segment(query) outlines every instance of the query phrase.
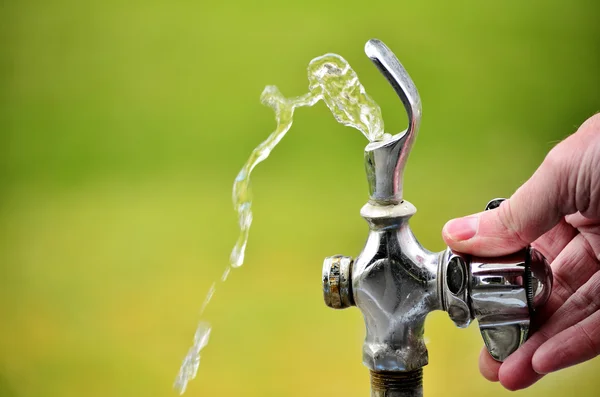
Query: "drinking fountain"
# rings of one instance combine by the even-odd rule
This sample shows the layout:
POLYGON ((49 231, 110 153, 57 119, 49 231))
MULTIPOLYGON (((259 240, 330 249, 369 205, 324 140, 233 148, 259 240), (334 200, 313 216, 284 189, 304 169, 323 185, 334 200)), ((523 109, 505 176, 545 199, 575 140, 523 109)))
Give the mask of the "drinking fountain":
MULTIPOLYGON (((474 257, 448 249, 435 253, 423 248, 410 229, 409 220, 416 212, 415 206, 403 198, 403 172, 412 146, 416 138, 421 118, 421 101, 414 83, 393 53, 381 41, 372 39, 366 43, 365 52, 392 86, 400 98, 408 115, 408 129, 381 141, 369 143, 365 149, 364 158, 370 197, 359 213, 368 222, 369 232, 364 248, 356 258, 340 255, 328 257, 324 260, 322 277, 325 303, 330 307, 340 309, 356 306, 364 315, 366 335, 363 347, 363 362, 371 372, 371 397, 408 397, 423 396, 422 369, 429 361, 423 336, 425 317, 434 310, 445 310, 457 327, 467 327, 473 319, 477 319, 485 346, 494 360, 503 361, 526 340, 530 331, 530 321, 537 308, 547 302, 552 286, 552 273, 544 257, 531 246, 505 257, 474 257)), ((486 210, 493 210, 500 205, 502 198, 488 202, 486 210)))

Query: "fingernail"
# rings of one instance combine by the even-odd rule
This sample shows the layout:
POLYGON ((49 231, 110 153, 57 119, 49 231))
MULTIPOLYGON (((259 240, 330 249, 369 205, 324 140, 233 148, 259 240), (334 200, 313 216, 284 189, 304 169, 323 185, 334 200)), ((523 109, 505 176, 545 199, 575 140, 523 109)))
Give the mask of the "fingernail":
POLYGON ((475 236, 477 232, 479 221, 479 216, 470 216, 468 217, 460 218, 449 221, 444 228, 447 235, 453 240, 457 241, 461 241, 468 240, 475 236))

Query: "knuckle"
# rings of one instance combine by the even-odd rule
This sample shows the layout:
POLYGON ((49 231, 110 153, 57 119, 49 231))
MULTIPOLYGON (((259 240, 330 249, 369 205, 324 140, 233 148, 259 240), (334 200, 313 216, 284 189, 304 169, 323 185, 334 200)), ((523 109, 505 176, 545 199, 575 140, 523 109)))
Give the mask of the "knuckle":
POLYGON ((586 160, 582 166, 581 171, 586 176, 582 179, 586 182, 585 189, 587 192, 587 207, 585 212, 581 211, 584 216, 591 218, 600 218, 600 172, 597 171, 600 170, 600 120, 593 142, 588 146, 588 150, 586 154, 586 160))
POLYGON ((588 130, 594 132, 600 132, 600 112, 595 114, 589 118, 580 126, 579 130, 588 130))
POLYGON ((571 296, 571 302, 575 309, 575 310, 579 311, 583 313, 588 312, 593 312, 594 300, 589 297, 587 293, 582 292, 578 291, 571 296))
POLYGON ((504 229, 505 229, 516 239, 518 244, 525 246, 529 244, 529 242, 522 234, 521 228, 518 221, 515 216, 512 210, 511 206, 510 199, 503 201, 498 210, 498 218, 504 229))
POLYGON ((577 168, 577 180, 575 193, 577 210, 584 216, 590 218, 595 218, 600 216, 600 174, 598 171, 600 168, 600 134, 598 134, 594 141, 589 143, 582 155, 581 160, 577 168))
POLYGON ((575 295, 576 291, 570 284, 566 281, 562 272, 555 271, 553 274, 553 280, 554 284, 553 293, 557 294, 564 303, 571 297, 575 295))
POLYGON ((540 327, 539 329, 535 331, 535 332, 528 342, 531 341, 534 341, 530 343, 535 343, 535 348, 536 348, 540 346, 549 339, 554 336, 554 334, 549 332, 548 328, 546 327, 540 327))
POLYGON ((556 146, 549 152, 540 167, 539 172, 543 174, 543 178, 552 179, 556 181, 556 190, 562 210, 566 214, 576 212, 576 205, 573 193, 577 187, 578 162, 576 158, 579 154, 573 155, 579 151, 572 149, 573 144, 567 139, 556 146))
MULTIPOLYGON (((575 163, 574 152, 578 152, 572 147, 576 145, 568 140, 566 140, 561 142, 550 150, 543 162, 541 167, 546 172, 557 177, 562 181, 567 180, 571 170, 573 169, 573 163, 575 163)), ((568 138, 574 137, 572 136, 568 138)))
POLYGON ((599 345, 592 336, 587 330, 581 323, 578 323, 573 326, 576 330, 577 334, 579 334, 581 339, 583 343, 585 343, 589 351, 593 352, 595 357, 596 356, 600 355, 600 347, 599 345))
POLYGON ((539 172, 547 176, 552 175, 557 182, 558 193, 564 206, 565 214, 580 212, 586 215, 600 216, 600 187, 599 183, 600 177, 597 171, 600 164, 600 112, 588 119, 578 128, 577 132, 571 135, 551 149, 540 167, 539 172))
POLYGON ((600 290, 600 271, 597 271, 588 281, 585 285, 577 290, 570 298, 571 302, 575 309, 583 313, 590 314, 599 310, 600 308, 600 300, 598 297, 600 290))
MULTIPOLYGON (((600 263, 600 230, 596 231, 591 229, 586 230, 586 232, 590 237, 582 238, 583 242, 583 248, 585 255, 589 261, 593 264, 598 260, 600 263), (595 238, 590 238, 592 235, 599 237, 598 242, 599 244, 595 244, 595 238)), ((598 282, 600 285, 600 273, 595 273, 594 278, 599 278, 598 282)))

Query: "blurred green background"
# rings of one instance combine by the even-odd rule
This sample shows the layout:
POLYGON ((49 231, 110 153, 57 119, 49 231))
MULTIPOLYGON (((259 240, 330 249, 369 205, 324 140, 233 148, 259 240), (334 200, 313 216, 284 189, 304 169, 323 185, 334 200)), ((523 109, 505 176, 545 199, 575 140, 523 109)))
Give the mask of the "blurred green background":
MULTIPOLYGON (((306 66, 313 57, 333 51, 348 59, 372 97, 382 106, 388 132, 403 130, 406 120, 399 99, 363 53, 364 42, 374 36, 384 41, 400 58, 420 90, 424 111, 422 128, 406 170, 405 197, 420 209, 411 222, 417 236, 428 249, 442 250, 441 227, 450 218, 481 210, 490 197, 509 196, 534 170, 549 149, 600 108, 600 7, 597 1, 418 2, 334 0, 272 1, 135 1, 1 1, 0 5, 0 395, 4 397, 63 396, 173 396, 172 383, 193 336, 201 303, 211 283, 221 275, 238 231, 229 193, 233 179, 252 149, 274 129, 273 113, 258 102, 263 86, 276 83, 286 96, 307 92, 306 66)), ((368 371, 361 365, 363 322, 358 309, 334 312, 323 305, 319 279, 323 257, 335 253, 358 254, 368 230, 358 211, 368 197, 361 153, 367 142, 359 132, 337 124, 322 103, 315 108, 297 110, 295 126, 267 162, 257 167, 254 179, 255 219, 245 264, 218 290, 205 318, 214 325, 212 339, 204 353, 198 378, 191 383, 186 396, 368 396, 368 371)), ((426 396, 507 395, 507 391, 482 379, 476 366, 481 342, 476 325, 461 331, 441 312, 430 315, 426 328, 431 361, 425 372, 426 396)), ((520 395, 528 396, 599 395, 598 360, 551 375, 520 395)))

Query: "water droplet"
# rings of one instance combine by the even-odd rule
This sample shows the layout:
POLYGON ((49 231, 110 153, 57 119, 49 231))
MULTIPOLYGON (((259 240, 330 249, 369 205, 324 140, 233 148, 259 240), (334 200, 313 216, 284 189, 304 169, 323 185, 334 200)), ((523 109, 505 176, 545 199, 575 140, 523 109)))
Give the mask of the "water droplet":
POLYGON ((206 309, 206 308, 210 302, 216 290, 216 281, 215 283, 214 281, 209 290, 201 307, 200 311, 200 315, 202 315, 206 309))
POLYGON ((194 342, 184 359, 177 377, 174 384, 174 388, 181 394, 183 395, 187 388, 189 381, 196 378, 201 358, 200 354, 203 348, 208 344, 211 328, 209 324, 204 322, 200 322, 196 330, 194 337, 194 342))

